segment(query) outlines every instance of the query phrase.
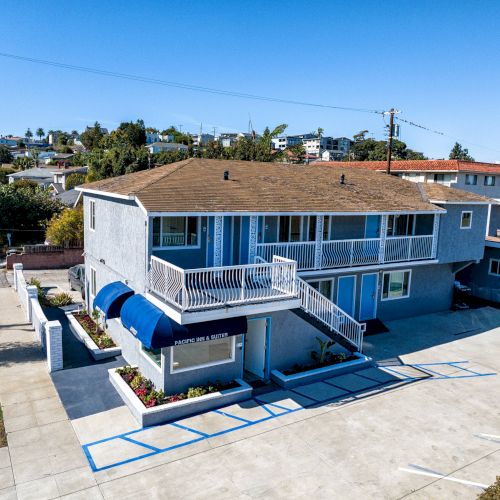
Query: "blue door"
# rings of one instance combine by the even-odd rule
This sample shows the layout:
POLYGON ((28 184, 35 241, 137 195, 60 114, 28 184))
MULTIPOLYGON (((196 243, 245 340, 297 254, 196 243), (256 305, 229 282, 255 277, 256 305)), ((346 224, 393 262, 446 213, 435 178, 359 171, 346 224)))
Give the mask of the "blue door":
POLYGON ((362 277, 359 318, 361 321, 368 320, 375 318, 376 314, 377 288, 378 275, 376 274, 364 274, 362 277))
POLYGON ((337 300, 337 305, 348 314, 351 316, 354 316, 354 311, 355 283, 355 276, 345 276, 338 279, 337 300))
POLYGON ((370 215, 372 216, 366 216, 365 231, 365 238, 379 238, 380 229, 379 224, 380 220, 380 216, 370 215))

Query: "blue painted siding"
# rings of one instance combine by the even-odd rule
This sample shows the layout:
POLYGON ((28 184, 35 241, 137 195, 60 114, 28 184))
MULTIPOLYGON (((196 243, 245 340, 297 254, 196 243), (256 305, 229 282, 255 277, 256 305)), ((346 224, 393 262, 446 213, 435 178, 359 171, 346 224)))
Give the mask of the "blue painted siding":
POLYGON ((496 302, 500 302, 500 276, 497 276, 489 274, 490 268, 490 260, 495 259, 500 260, 500 248, 486 247, 484 257, 478 264, 474 264, 468 267, 458 274, 457 277, 461 283, 465 284, 471 287, 474 295, 484 299, 496 302))

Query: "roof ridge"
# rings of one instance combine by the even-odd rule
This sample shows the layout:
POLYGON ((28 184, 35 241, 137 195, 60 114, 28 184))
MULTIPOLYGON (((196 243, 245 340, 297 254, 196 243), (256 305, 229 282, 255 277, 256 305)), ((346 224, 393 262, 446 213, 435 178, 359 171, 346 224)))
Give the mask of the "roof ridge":
POLYGON ((422 197, 422 201, 427 202, 429 202, 429 198, 423 187, 422 183, 418 182, 416 184, 419 191, 422 197))
MULTIPOLYGON (((139 190, 133 191, 134 195, 135 193, 139 193, 153 184, 164 179, 174 173, 178 171, 190 163, 191 163, 194 158, 189 158, 179 163, 182 163, 172 170, 170 170, 163 175, 155 179, 150 181, 150 182, 143 186, 139 190)), ((166 167, 170 164, 166 164, 165 167, 166 167)), ((156 168, 160 168, 162 167, 158 167, 156 168)))

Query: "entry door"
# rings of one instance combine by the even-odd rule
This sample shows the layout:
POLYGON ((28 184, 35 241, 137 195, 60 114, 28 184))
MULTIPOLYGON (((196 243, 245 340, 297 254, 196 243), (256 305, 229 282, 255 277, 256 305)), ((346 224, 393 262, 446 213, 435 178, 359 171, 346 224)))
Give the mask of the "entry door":
POLYGON ((259 318, 257 319, 252 319, 248 321, 248 328, 245 337, 244 362, 244 369, 249 372, 261 378, 265 378, 266 353, 267 322, 266 318, 259 318))
POLYGON ((365 238, 378 238, 380 233, 379 223, 380 221, 380 217, 378 216, 366 216, 365 231, 365 238))
POLYGON ((375 272, 374 274, 366 274, 362 275, 361 295, 360 302, 360 308, 359 319, 362 321, 372 319, 376 317, 377 292, 378 276, 375 272))
POLYGON ((348 314, 354 318, 355 291, 355 276, 345 276, 338 279, 337 301, 337 305, 348 314))

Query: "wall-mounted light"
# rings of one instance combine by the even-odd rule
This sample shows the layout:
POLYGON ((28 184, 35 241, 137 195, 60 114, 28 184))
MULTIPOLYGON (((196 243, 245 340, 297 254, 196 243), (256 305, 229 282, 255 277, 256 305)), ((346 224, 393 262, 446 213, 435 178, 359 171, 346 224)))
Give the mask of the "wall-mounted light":
POLYGON ((105 264, 105 260, 101 258, 99 261, 100 263, 105 264))

